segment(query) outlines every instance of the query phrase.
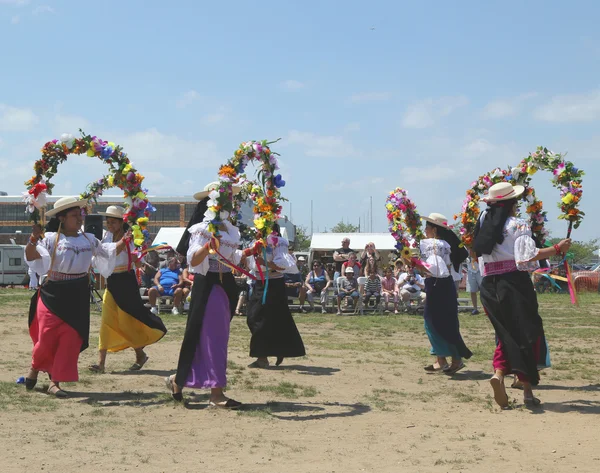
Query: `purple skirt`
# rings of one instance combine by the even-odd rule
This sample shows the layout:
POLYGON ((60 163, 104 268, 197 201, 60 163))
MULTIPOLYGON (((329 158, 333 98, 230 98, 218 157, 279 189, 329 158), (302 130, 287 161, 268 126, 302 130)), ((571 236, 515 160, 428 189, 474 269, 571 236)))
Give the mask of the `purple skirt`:
POLYGON ((222 388, 226 386, 227 355, 231 315, 228 296, 220 285, 214 285, 209 295, 199 341, 185 385, 186 387, 203 388, 222 388))

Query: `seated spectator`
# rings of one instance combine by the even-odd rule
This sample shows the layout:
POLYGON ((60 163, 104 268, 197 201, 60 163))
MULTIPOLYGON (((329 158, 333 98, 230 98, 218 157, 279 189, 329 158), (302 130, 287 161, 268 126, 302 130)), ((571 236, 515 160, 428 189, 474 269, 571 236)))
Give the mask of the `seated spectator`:
POLYGON ((306 297, 306 289, 304 286, 304 282, 301 273, 296 273, 292 274, 284 273, 284 280, 286 288, 286 294, 288 298, 294 298, 298 297, 300 305, 300 311, 303 312, 304 310, 304 305, 306 297))
MULTIPOLYGON (((335 263, 336 267, 336 272, 343 274, 341 267, 343 263, 347 261, 350 253, 353 253, 353 251, 350 247, 350 238, 346 237, 342 239, 342 247, 334 251, 333 255, 333 259, 335 263)), ((358 275, 358 273, 355 274, 358 275)))
POLYGON ((148 290, 153 286, 154 278, 159 268, 158 268, 160 260, 159 256, 157 252, 153 250, 148 252, 143 258, 141 262, 140 275, 140 286, 148 290))
POLYGON ((418 300, 422 304, 424 303, 426 295, 423 291, 424 287, 424 279, 420 275, 415 273, 410 267, 406 267, 405 272, 401 274, 397 282, 397 286, 400 299, 406 304, 411 300, 418 300))
POLYGON ((179 315, 182 302, 189 292, 189 289, 184 287, 182 272, 177 258, 174 257, 169 260, 167 268, 159 270, 156 274, 154 280, 155 285, 150 289, 148 293, 151 310, 154 314, 158 314, 158 310, 156 303, 158 297, 169 296, 173 296, 173 303, 172 314, 179 315))
POLYGON ((372 263, 372 266, 379 269, 378 274, 379 274, 381 266, 381 257, 380 253, 376 250, 374 242, 369 242, 365 247, 363 251, 360 256, 361 276, 367 275, 366 268, 368 263, 372 263))
POLYGON ((371 297, 375 297, 375 303, 377 307, 380 303, 382 288, 381 280, 375 269, 375 264, 369 261, 367 271, 367 277, 364 288, 364 298, 363 303, 367 308, 371 297))
POLYGON ((234 271, 234 275, 236 284, 240 290, 238 298, 238 302, 235 311, 235 315, 241 316, 244 315, 243 311, 244 305, 248 297, 249 286, 247 280, 248 278, 237 271, 234 271))
POLYGON ((173 258, 177 258, 177 254, 174 249, 170 248, 166 251, 165 255, 165 259, 159 263, 159 269, 164 269, 168 267, 169 261, 173 258))
POLYGON ((341 303, 343 299, 347 297, 351 297, 352 301, 352 308, 355 308, 359 298, 358 285, 356 278, 354 278, 354 271, 352 267, 349 267, 345 269, 344 275, 341 279, 339 285, 339 292, 337 298, 338 311, 337 314, 340 315, 342 314, 341 309, 341 303))
POLYGON ((361 271, 361 266, 358 262, 356 253, 352 252, 348 254, 348 260, 342 264, 341 271, 340 275, 345 275, 346 269, 348 268, 352 268, 354 273, 354 277, 358 277, 361 271))
POLYGON ((395 279, 398 280, 401 275, 405 272, 404 269, 404 264, 402 260, 401 259, 397 259, 394 264, 394 269, 393 274, 395 279))
POLYGON ((304 283, 305 288, 311 311, 314 311, 314 297, 316 296, 320 297, 321 306, 322 308, 321 313, 327 313, 326 308, 326 294, 328 289, 331 285, 331 280, 328 274, 322 266, 321 262, 317 261, 313 261, 313 270, 308 273, 304 283))
POLYGON ((390 299, 393 300, 394 308, 394 313, 398 315, 397 305, 398 307, 398 295, 396 287, 397 281, 393 276, 393 272, 391 267, 388 267, 385 272, 385 276, 382 280, 382 294, 384 299, 385 305, 384 309, 386 313, 390 310, 388 310, 390 299))
POLYGON ((297 266, 300 272, 302 281, 304 281, 308 273, 308 269, 306 259, 304 256, 299 256, 297 259, 297 266))

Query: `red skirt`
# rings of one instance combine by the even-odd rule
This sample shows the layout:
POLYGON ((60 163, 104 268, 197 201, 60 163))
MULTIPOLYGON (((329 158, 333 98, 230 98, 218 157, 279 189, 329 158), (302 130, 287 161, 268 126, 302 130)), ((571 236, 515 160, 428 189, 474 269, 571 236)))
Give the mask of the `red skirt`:
POLYGON ((76 330, 54 314, 44 305, 42 298, 38 296, 36 314, 29 328, 30 335, 34 345, 32 355, 32 368, 38 371, 47 372, 54 382, 71 382, 78 381, 78 359, 83 340, 76 330))

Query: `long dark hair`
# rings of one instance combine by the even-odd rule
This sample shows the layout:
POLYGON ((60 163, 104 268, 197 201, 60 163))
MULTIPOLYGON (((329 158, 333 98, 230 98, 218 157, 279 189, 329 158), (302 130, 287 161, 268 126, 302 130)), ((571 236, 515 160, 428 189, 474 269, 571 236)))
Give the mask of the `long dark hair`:
POLYGON ((504 241, 504 237, 503 232, 505 224, 512 211, 516 203, 516 199, 512 199, 504 201, 489 203, 487 210, 483 216, 479 218, 474 231, 474 242, 473 249, 478 257, 484 254, 491 254, 495 245, 500 244, 504 241))
POLYGON ((429 222, 426 225, 437 229, 437 237, 442 240, 446 241, 450 245, 451 249, 450 260, 455 271, 458 272, 463 261, 465 261, 468 256, 468 251, 463 247, 461 247, 461 242, 458 236, 451 230, 429 222))
POLYGON ((65 217, 68 211, 72 210, 72 208, 68 208, 59 212, 50 218, 50 219, 47 223, 45 229, 46 232, 54 232, 54 233, 58 232, 60 225, 61 221, 60 223, 59 217, 65 217))
POLYGON ((187 256, 187 252, 189 247, 190 234, 188 231, 190 227, 194 225, 203 221, 205 212, 207 211, 207 204, 209 199, 210 198, 206 197, 199 202, 196 207, 178 244, 176 248, 176 251, 183 256, 187 256))

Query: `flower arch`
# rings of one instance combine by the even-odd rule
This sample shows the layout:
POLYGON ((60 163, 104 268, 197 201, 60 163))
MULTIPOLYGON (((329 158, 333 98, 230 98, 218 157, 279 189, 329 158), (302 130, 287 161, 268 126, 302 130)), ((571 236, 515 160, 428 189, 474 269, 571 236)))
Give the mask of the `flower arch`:
POLYGON ((89 184, 80 197, 89 201, 97 202, 97 198, 107 189, 117 187, 124 191, 124 204, 126 211, 123 218, 132 228, 135 245, 139 247, 147 246, 150 236, 147 228, 148 218, 155 209, 148 200, 147 190, 140 187, 145 177, 138 173, 121 147, 112 142, 108 142, 87 134, 80 130, 81 138, 76 138, 69 134, 64 134, 58 139, 47 142, 41 150, 42 157, 34 163, 35 175, 25 183, 27 191, 23 193, 23 198, 30 221, 37 223, 41 220, 40 209, 44 208, 47 203, 47 195, 51 195, 54 186, 50 181, 57 172, 58 165, 67 160, 68 156, 72 154, 85 154, 90 157, 97 157, 109 166, 110 173, 89 184))
POLYGON ((568 237, 573 227, 578 228, 585 214, 578 207, 582 194, 582 178, 584 172, 575 167, 571 162, 565 161, 564 156, 558 153, 554 153, 543 147, 538 147, 536 151, 520 161, 518 165, 504 170, 497 168, 491 172, 481 176, 471 184, 471 188, 467 190, 465 199, 460 213, 453 216, 455 220, 459 218, 461 225, 460 233, 463 244, 468 247, 472 246, 475 227, 480 213, 479 204, 481 199, 492 185, 505 181, 524 186, 523 200, 527 203, 526 212, 529 217, 533 235, 542 245, 548 237, 548 232, 544 225, 547 220, 547 213, 543 208, 543 203, 536 197, 535 190, 531 184, 532 176, 539 170, 551 171, 553 175, 552 185, 560 190, 560 199, 558 206, 562 212, 558 218, 569 221, 568 237))
POLYGON ((275 174, 279 167, 276 153, 272 152, 269 145, 276 143, 264 141, 250 141, 242 143, 227 163, 221 166, 218 173, 219 177, 219 186, 209 194, 208 208, 205 214, 205 220, 209 222, 208 230, 217 238, 219 234, 219 225, 228 218, 237 218, 237 213, 239 209, 240 199, 233 199, 233 184, 247 185, 246 194, 254 201, 254 227, 256 240, 264 243, 268 235, 272 233, 275 224, 280 216, 282 208, 279 201, 283 200, 279 188, 286 186, 281 174, 275 174), (248 183, 245 178, 245 169, 250 161, 256 161, 260 163, 260 168, 257 173, 257 183, 248 183))

